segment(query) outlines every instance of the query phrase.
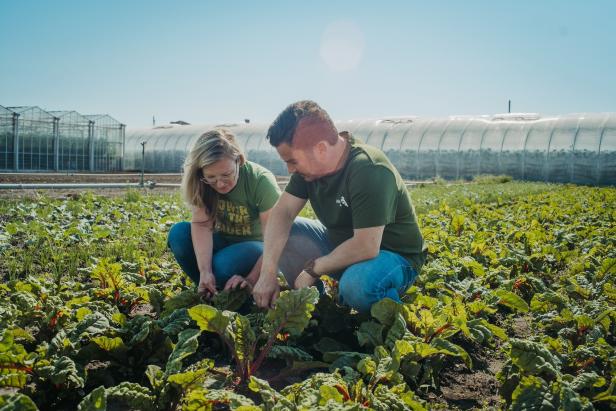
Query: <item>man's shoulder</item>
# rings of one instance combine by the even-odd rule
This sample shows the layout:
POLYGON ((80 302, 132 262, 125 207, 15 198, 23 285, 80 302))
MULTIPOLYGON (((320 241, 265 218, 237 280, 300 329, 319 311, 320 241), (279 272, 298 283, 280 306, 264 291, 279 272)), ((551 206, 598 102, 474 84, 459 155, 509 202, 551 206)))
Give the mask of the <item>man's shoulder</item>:
POLYGON ((367 167, 369 168, 374 167, 385 167, 391 170, 393 166, 385 154, 378 148, 362 143, 353 143, 351 151, 351 160, 349 164, 351 167, 355 169, 367 167))
POLYGON ((349 185, 361 190, 372 188, 376 185, 382 189, 389 187, 393 189, 400 189, 402 180, 397 170, 382 151, 375 147, 366 144, 358 143, 354 143, 352 150, 352 158, 349 164, 347 176, 347 181, 349 185))

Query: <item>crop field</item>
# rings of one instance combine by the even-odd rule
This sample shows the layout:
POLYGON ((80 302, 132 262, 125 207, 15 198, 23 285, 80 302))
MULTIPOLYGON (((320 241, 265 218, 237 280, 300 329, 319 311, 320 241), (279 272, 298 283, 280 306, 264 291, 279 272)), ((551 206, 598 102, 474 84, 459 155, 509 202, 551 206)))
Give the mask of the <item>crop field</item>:
POLYGON ((166 247, 166 233, 172 224, 190 217, 178 196, 132 191, 113 198, 88 193, 52 198, 41 194, 28 199, 0 199, 0 410, 420 410, 427 409, 614 410, 616 402, 616 189, 485 180, 468 184, 418 186, 410 190, 429 249, 429 258, 418 279, 399 305, 388 299, 374 305, 370 314, 352 312, 337 303, 336 282, 325 277, 327 294, 320 297, 315 288, 283 292, 274 310, 259 311, 243 291, 219 294, 211 301, 202 301, 166 247))

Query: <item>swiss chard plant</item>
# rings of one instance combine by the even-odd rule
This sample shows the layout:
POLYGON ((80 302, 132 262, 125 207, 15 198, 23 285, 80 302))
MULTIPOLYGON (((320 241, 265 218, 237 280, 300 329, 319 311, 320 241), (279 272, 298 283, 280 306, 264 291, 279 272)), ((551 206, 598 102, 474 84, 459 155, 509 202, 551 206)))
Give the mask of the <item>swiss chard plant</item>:
POLYGON ((255 324, 247 317, 232 311, 222 311, 212 306, 203 304, 193 307, 188 310, 190 316, 195 321, 202 331, 208 331, 218 334, 223 340, 234 360, 236 368, 235 372, 239 383, 247 381, 261 366, 282 334, 299 335, 305 329, 309 322, 319 295, 315 287, 298 290, 283 291, 277 301, 275 307, 266 314, 264 319, 255 324))

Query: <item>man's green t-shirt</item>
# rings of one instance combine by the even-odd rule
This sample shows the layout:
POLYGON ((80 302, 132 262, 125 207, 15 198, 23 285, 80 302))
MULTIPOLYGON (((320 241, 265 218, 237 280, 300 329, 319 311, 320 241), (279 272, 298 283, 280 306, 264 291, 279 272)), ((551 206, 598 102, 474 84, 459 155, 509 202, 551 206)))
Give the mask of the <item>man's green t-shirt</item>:
POLYGON ((239 168, 239 176, 236 186, 228 193, 219 195, 217 206, 215 231, 221 234, 227 240, 231 242, 237 242, 251 240, 263 240, 263 234, 259 214, 270 209, 277 201, 280 195, 280 191, 274 176, 269 170, 255 163, 248 161, 239 168))
POLYGON ((343 168, 334 174, 309 182, 297 173, 292 175, 285 191, 296 197, 309 200, 316 215, 328 230, 328 236, 334 248, 353 236, 353 229, 385 226, 380 249, 396 252, 406 258, 418 273, 425 260, 427 248, 422 237, 409 193, 399 173, 382 151, 371 146, 360 144, 349 138, 351 145, 349 155, 343 168))

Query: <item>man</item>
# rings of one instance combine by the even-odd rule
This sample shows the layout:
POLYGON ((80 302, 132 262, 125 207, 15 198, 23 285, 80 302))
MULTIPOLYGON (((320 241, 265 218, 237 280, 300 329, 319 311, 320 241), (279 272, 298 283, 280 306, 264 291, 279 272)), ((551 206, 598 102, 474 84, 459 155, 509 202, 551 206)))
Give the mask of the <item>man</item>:
POLYGON ((252 293, 258 306, 271 308, 279 293, 277 278, 278 266, 290 284, 298 288, 314 285, 320 276, 326 274, 339 279, 340 301, 362 312, 369 311, 372 304, 386 297, 399 301, 401 296, 416 278, 425 260, 426 249, 408 192, 398 172, 383 153, 376 148, 358 143, 345 131, 339 134, 329 115, 313 101, 301 101, 290 105, 278 116, 268 130, 267 138, 276 149, 292 175, 285 191, 271 211, 270 220, 265 231, 263 262, 260 275, 252 293), (292 223, 308 200, 320 222, 298 218, 292 232, 292 223))

